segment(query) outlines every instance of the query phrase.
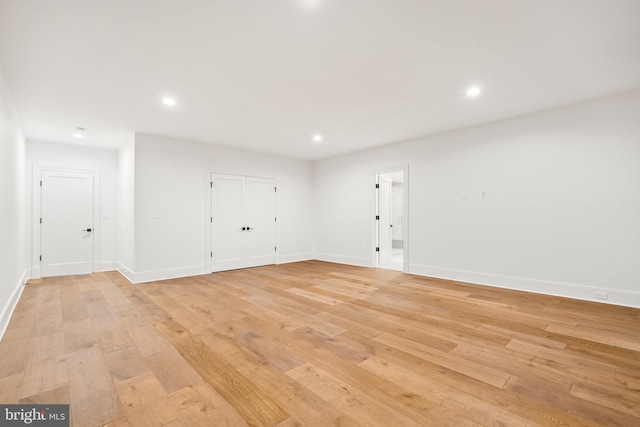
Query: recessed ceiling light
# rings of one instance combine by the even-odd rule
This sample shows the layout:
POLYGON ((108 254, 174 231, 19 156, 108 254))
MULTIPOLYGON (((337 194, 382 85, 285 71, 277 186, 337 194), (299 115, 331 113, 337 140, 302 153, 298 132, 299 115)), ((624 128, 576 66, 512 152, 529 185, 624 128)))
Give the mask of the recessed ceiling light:
POLYGON ((316 142, 321 142, 323 138, 322 135, 318 134, 315 134, 313 137, 313 141, 316 142))
POLYGON ((76 138, 80 139, 84 138, 84 133, 85 129, 81 127, 77 127, 73 135, 76 138))
POLYGON ((481 92, 481 88, 477 86, 472 86, 467 89, 466 94, 467 97, 474 97, 478 96, 481 92))
POLYGON ((174 106, 176 105, 176 101, 174 98, 170 97, 164 97, 162 101, 163 104, 169 106, 174 106))

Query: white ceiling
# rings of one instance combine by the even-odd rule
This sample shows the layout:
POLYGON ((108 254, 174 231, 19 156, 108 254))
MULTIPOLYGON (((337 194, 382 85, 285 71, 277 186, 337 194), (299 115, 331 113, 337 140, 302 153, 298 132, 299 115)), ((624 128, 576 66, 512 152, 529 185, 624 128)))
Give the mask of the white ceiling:
POLYGON ((117 148, 132 131, 221 144, 312 160, 529 113, 640 87, 640 0, 0 0, 0 64, 28 139, 117 148), (484 94, 471 100, 463 96, 467 87, 473 84, 482 86, 484 94), (159 102, 166 93, 174 96, 179 105, 169 109, 159 102), (74 128, 78 126, 88 129, 82 141, 72 138, 74 128), (320 144, 312 142, 313 133, 321 133, 325 139, 320 144))

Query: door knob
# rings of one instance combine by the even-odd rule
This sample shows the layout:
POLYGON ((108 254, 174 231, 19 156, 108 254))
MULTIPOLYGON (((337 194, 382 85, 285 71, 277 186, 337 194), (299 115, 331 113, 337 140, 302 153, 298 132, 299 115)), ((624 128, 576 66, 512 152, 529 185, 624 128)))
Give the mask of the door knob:
POLYGON ((245 231, 247 228, 246 227, 242 227, 242 231, 245 231))
POLYGON ((254 228, 248 227, 246 227, 247 231, 249 231, 253 229, 254 228))
POLYGON ((81 231, 85 232, 92 232, 92 228, 88 228, 81 231))

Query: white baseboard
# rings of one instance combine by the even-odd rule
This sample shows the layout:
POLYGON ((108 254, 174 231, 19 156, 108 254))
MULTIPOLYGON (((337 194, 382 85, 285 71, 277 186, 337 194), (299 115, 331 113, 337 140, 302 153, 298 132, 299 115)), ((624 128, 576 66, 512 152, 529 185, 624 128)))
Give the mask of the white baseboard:
MULTIPOLYGON (((109 262, 93 261, 93 271, 96 272, 112 271, 119 270, 121 264, 117 262, 109 262)), ((31 273, 31 278, 37 279, 42 277, 41 274, 41 270, 40 265, 34 265, 31 269, 32 275, 31 273)))
POLYGON ((141 283, 164 280, 173 278, 177 278, 193 276, 206 274, 205 267, 204 265, 198 265, 157 270, 152 270, 139 272, 135 272, 122 264, 120 262, 117 270, 132 283, 136 284, 141 283))
POLYGON ((114 261, 115 262, 94 262, 94 271, 98 272, 113 271, 118 270, 120 265, 119 263, 114 261))
POLYGON ((311 253, 302 253, 300 254, 277 255, 277 259, 276 264, 283 264, 310 260, 315 259, 315 254, 311 253))
POLYGON ((420 265, 410 264, 408 271, 412 274, 489 286, 522 291, 570 298, 631 307, 640 308, 640 292, 632 292, 557 282, 476 272, 420 265), (607 300, 594 298, 596 292, 603 292, 607 294, 607 300))
POLYGON ((329 254, 317 253, 314 259, 322 261, 351 265, 365 267, 371 267, 371 260, 367 258, 337 255, 329 254))
POLYGON ((133 278, 134 278, 134 274, 132 270, 125 265, 119 262, 117 264, 117 268, 116 270, 124 277, 132 283, 134 283, 133 278))
POLYGON ((1 340, 9 324, 11 317, 16 306, 19 300, 25 285, 30 276, 31 271, 28 268, 23 274, 19 282, 15 288, 6 304, 0 313, 0 340, 1 340))

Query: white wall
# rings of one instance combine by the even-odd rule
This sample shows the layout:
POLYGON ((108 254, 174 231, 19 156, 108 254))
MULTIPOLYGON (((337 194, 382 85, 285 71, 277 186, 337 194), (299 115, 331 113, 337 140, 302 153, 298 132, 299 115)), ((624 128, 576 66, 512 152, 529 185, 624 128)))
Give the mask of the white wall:
POLYGON ((0 69, 0 338, 6 328, 12 311, 21 293, 22 285, 29 276, 27 257, 27 241, 26 233, 24 185, 25 141, 20 124, 14 109, 2 71, 0 69))
POLYGON ((120 271, 131 279, 135 268, 134 255, 135 191, 135 135, 132 133, 128 139, 123 143, 118 152, 118 194, 117 251, 120 271))
MULTIPOLYGON (((38 183, 39 178, 34 176, 34 172, 44 168, 80 171, 94 172, 96 177, 96 185, 98 200, 98 211, 97 215, 98 223, 94 224, 96 244, 94 251, 94 270, 98 271, 115 269, 117 265, 117 231, 118 158, 118 151, 112 150, 86 147, 75 145, 35 141, 28 140, 27 144, 26 169, 26 193, 29 201, 33 201, 33 194, 37 197, 39 192, 38 183)), ((29 242, 31 242, 31 257, 34 277, 38 276, 39 260, 39 223, 33 219, 39 217, 39 205, 37 199, 31 203, 31 209, 28 216, 31 220, 31 225, 28 229, 29 242)))
POLYGON ((318 162, 314 166, 317 258, 372 266, 372 171, 409 164, 409 179, 405 184, 410 198, 409 239, 409 269, 415 273, 592 300, 596 290, 606 290, 610 302, 640 307, 640 159, 640 90, 487 125, 424 138, 318 162))
POLYGON ((155 280, 167 277, 206 273, 210 268, 210 226, 208 221, 210 208, 209 174, 214 171, 276 178, 278 190, 276 198, 278 263, 313 258, 312 201, 312 168, 309 162, 214 145, 196 143, 143 134, 135 134, 135 267, 135 281, 155 280))

